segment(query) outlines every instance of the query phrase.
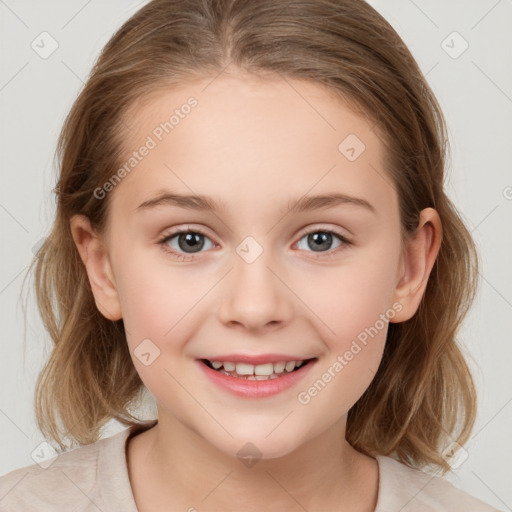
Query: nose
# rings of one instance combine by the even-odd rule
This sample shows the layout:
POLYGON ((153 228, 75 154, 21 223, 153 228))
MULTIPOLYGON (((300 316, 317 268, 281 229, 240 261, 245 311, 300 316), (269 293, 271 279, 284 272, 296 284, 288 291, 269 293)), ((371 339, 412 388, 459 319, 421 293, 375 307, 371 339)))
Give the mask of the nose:
POLYGON ((265 331, 278 328, 288 324, 292 316, 293 308, 292 300, 293 294, 285 284, 286 280, 281 276, 276 264, 270 257, 270 251, 264 251, 258 258, 250 263, 235 253, 233 259, 234 267, 227 277, 222 292, 222 302, 218 311, 220 321, 225 325, 231 327, 235 325, 251 331, 265 331))

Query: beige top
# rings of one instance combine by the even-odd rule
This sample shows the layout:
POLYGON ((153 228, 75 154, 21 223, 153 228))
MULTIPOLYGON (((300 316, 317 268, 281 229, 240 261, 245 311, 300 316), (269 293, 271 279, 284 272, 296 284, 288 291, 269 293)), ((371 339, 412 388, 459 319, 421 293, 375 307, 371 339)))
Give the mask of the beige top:
MULTIPOLYGON (((48 466, 44 468, 36 464, 11 471, 0 478, 0 509, 4 512, 53 512, 57 511, 90 512, 137 512, 129 478, 126 459, 126 442, 129 436, 152 427, 157 420, 149 420, 138 426, 126 429, 112 436, 61 454, 48 466)), ((375 512, 425 512, 430 511, 443 512, 497 512, 497 510, 456 487, 447 480, 408 467, 390 457, 377 456, 379 471, 378 500, 375 512)))

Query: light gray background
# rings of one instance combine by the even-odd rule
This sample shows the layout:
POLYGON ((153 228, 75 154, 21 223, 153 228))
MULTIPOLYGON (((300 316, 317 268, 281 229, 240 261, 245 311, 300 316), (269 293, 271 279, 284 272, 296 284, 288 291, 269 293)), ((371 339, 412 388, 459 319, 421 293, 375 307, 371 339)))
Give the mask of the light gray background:
MULTIPOLYGON (((510 333, 512 325, 512 149, 512 0, 449 1, 371 0, 371 4, 394 26, 414 54, 439 100, 447 119, 452 147, 451 175, 447 190, 465 217, 479 247, 482 260, 481 283, 478 298, 464 326, 462 335, 479 391, 479 415, 471 440, 466 447, 468 458, 447 478, 459 487, 502 510, 512 510, 512 429, 512 346, 510 333), (456 30, 470 46, 459 57, 453 58, 465 42, 457 36, 448 36, 456 30)), ((2 231, 0 290, 1 329, 0 474, 35 462, 30 455, 43 439, 35 424, 32 404, 35 380, 50 347, 49 339, 36 312, 34 299, 30 299, 26 329, 27 351, 23 350, 24 324, 19 296, 21 283, 36 244, 49 230, 54 212, 54 200, 51 190, 55 183, 54 153, 58 134, 64 119, 101 49, 117 28, 145 2, 83 0, 42 2, 6 0, 0 2, 1 75, 0 80, 2 183, 0 189, 0 219, 2 231), (60 46, 49 58, 43 60, 30 46, 43 31, 48 31, 60 46)), ((111 435, 125 427, 111 421, 103 435, 111 435)))

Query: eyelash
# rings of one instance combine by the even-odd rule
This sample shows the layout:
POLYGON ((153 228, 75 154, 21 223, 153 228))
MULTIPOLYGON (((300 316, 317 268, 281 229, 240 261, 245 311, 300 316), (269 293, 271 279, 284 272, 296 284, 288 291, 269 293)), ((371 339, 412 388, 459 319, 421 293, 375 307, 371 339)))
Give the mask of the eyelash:
MULTIPOLYGON (((190 261, 196 258, 202 251, 198 253, 188 255, 176 252, 175 250, 170 248, 167 244, 168 241, 179 235, 192 233, 201 235, 207 238, 210 238, 205 232, 198 228, 192 229, 184 229, 176 231, 170 234, 165 234, 157 243, 161 246, 164 251, 180 261, 190 261)), ((335 256, 339 251, 353 243, 340 233, 333 230, 318 228, 314 228, 300 234, 299 242, 306 236, 313 233, 325 233, 334 235, 343 243, 335 248, 328 251, 318 253, 313 257, 318 258, 327 258, 335 256)), ((315 252, 313 251, 305 251, 308 252, 315 252)))

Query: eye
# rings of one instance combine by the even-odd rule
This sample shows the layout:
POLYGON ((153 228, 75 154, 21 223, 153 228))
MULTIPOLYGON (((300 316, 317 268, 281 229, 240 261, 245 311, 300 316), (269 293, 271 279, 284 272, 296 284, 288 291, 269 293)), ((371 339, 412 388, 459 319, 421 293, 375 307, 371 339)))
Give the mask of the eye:
POLYGON ((310 252, 325 253, 329 253, 329 255, 336 253, 339 247, 351 245, 351 242, 341 234, 331 230, 315 229, 308 232, 297 242, 299 249, 307 250, 306 247, 313 248, 310 252), (339 242, 334 248, 332 245, 336 238, 339 242))
MULTIPOLYGON (((164 251, 180 261, 188 261, 194 259, 196 254, 202 252, 203 249, 212 249, 215 245, 208 236, 199 229, 183 229, 166 235, 157 242, 164 251)), ((346 237, 341 234, 331 230, 326 230, 317 228, 305 233, 297 243, 299 249, 310 252, 320 253, 315 257, 332 256, 345 247, 352 244, 346 237), (338 243, 333 248, 332 245, 337 239, 338 243), (312 248, 312 251, 308 251, 306 247, 312 248)))
POLYGON ((193 230, 187 229, 185 230, 178 231, 166 236, 158 241, 163 250, 167 252, 181 260, 186 261, 194 258, 194 254, 199 253, 204 248, 209 249, 214 246, 208 236, 199 230, 193 230), (205 244, 205 239, 208 241, 205 244))

